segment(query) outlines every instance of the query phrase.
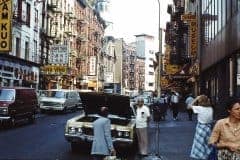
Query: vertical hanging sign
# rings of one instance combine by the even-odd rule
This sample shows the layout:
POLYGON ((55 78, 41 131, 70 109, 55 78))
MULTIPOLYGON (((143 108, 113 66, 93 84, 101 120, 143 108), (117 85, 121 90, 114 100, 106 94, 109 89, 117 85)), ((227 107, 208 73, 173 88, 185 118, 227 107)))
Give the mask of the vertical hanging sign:
POLYGON ((181 16, 181 20, 186 21, 188 22, 189 26, 189 37, 190 43, 189 41, 190 45, 189 43, 190 49, 190 53, 192 57, 196 57, 197 53, 198 45, 197 47, 198 43, 198 36, 197 29, 198 31, 197 24, 197 20, 196 15, 190 14, 185 14, 181 16))
POLYGON ((7 52, 11 51, 11 40, 12 42, 11 35, 11 29, 12 11, 12 0, 0 0, 0 52, 7 52))

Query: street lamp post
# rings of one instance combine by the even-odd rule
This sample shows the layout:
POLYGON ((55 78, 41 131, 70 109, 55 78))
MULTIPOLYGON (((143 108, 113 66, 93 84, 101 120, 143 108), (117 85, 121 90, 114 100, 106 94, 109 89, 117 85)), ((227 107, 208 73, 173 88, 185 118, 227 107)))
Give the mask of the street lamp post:
POLYGON ((157 89, 158 97, 160 97, 161 93, 161 79, 162 63, 162 30, 160 24, 161 20, 160 22, 161 19, 160 18, 161 13, 160 12, 160 0, 158 0, 159 10, 159 15, 158 19, 159 17, 158 28, 158 36, 159 42, 158 61, 159 64, 158 65, 157 81, 157 89))

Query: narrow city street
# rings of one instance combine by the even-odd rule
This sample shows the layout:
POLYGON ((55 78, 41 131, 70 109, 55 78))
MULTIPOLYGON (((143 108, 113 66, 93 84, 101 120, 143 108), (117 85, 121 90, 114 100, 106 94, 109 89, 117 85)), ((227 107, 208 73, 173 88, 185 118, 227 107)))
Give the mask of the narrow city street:
MULTIPOLYGON (((0 132, 0 159, 3 160, 9 159, 13 160, 17 160, 21 159, 26 160, 83 160, 89 160, 91 159, 89 155, 85 153, 72 153, 70 144, 65 140, 64 135, 64 127, 67 120, 76 115, 81 113, 79 112, 75 113, 61 114, 41 114, 37 115, 37 119, 35 124, 29 125, 24 123, 20 124, 16 127, 9 129, 1 129, 0 132)), ((153 122, 150 124, 149 135, 150 139, 150 143, 149 152, 152 154, 160 153, 161 157, 165 160, 187 160, 189 156, 194 130, 196 120, 192 122, 187 120, 186 113, 180 113, 180 117, 179 121, 173 121, 171 118, 171 114, 169 111, 166 121, 162 121, 158 123, 160 126, 159 152, 157 152, 156 134, 157 128, 157 123, 153 122)), ((134 157, 128 157, 129 160, 135 159, 134 157)))

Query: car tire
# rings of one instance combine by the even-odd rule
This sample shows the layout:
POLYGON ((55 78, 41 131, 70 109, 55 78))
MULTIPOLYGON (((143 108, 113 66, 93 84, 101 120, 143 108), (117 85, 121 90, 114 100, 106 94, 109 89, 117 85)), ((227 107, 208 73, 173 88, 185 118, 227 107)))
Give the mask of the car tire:
POLYGON ((72 142, 71 145, 71 149, 73 153, 79 152, 79 145, 76 143, 72 142))
POLYGON ((28 118, 29 123, 33 124, 35 121, 35 114, 33 112, 28 118))
POLYGON ((65 108, 62 110, 63 115, 64 114, 68 113, 67 112, 67 107, 63 107, 65 108))
POLYGON ((10 125, 11 127, 15 127, 16 125, 16 118, 14 117, 13 116, 10 120, 10 125))
POLYGON ((40 109, 40 113, 44 114, 45 112, 46 114, 46 110, 42 109, 40 109))

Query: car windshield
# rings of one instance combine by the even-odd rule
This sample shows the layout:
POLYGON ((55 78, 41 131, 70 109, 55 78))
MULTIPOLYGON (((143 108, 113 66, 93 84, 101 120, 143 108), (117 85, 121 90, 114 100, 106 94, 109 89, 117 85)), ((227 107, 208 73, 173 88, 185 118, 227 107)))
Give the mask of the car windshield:
POLYGON ((42 91, 40 94, 41 97, 45 97, 58 98, 65 98, 66 93, 62 91, 42 91))
POLYGON ((15 95, 15 91, 12 89, 0 89, 0 101, 10 101, 14 100, 15 95))

